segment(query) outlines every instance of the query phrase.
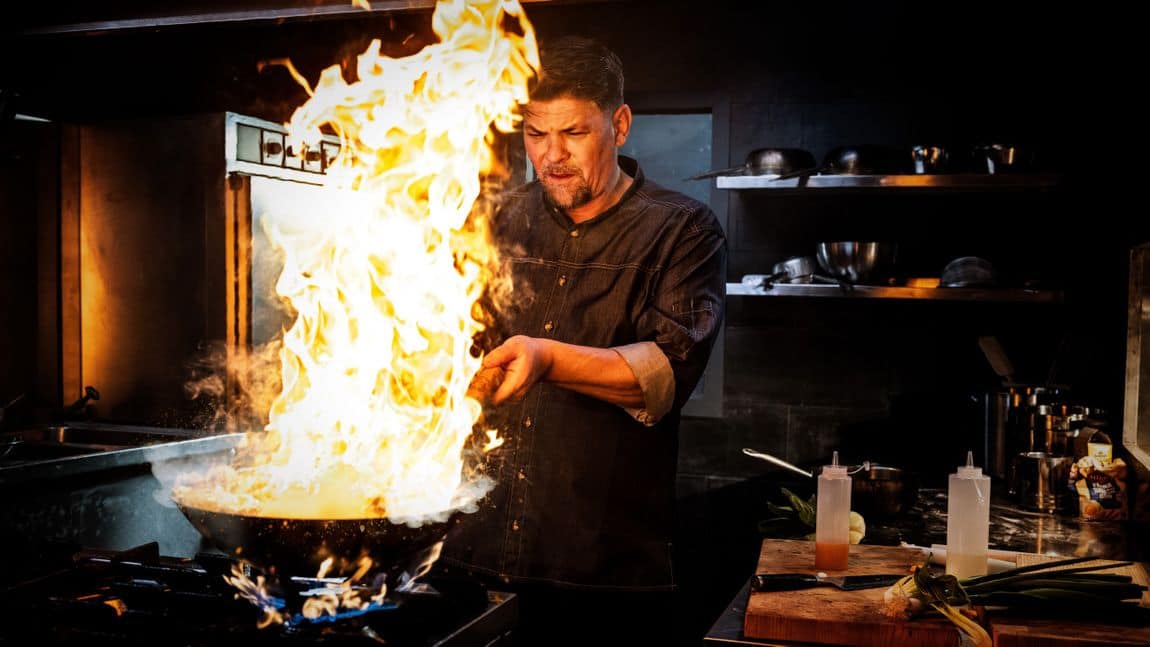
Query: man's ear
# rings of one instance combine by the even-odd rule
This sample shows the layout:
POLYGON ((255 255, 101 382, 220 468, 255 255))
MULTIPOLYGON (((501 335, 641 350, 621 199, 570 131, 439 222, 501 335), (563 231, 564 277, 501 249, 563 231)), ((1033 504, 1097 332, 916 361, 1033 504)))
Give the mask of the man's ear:
POLYGON ((623 103, 614 113, 612 117, 612 123, 615 134, 615 147, 622 147, 626 142, 632 123, 632 113, 629 105, 623 103))

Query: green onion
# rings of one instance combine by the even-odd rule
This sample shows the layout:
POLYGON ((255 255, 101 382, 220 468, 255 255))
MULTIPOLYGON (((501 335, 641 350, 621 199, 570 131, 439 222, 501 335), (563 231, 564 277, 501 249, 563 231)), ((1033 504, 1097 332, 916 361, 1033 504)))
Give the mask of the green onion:
POLYGON ((1137 625, 1150 624, 1150 610, 1127 600, 1140 598, 1147 587, 1133 582, 1129 575, 1089 572, 1128 565, 1133 562, 1110 563, 1072 568, 1065 567, 1098 559, 1094 557, 1081 557, 1020 567, 995 574, 968 578, 960 581, 955 576, 943 574, 932 568, 929 556, 927 562, 891 587, 884 595, 886 614, 896 616, 911 617, 930 609, 936 610, 954 623, 957 629, 979 647, 990 646, 990 637, 983 628, 956 608, 970 605, 1004 607, 1011 611, 1046 617, 1065 617, 1072 616, 1137 625))

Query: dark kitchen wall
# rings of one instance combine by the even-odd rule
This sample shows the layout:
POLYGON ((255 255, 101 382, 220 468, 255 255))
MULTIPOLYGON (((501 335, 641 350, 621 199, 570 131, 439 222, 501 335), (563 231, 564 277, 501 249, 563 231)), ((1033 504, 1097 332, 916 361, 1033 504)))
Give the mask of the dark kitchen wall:
POLYGON ((45 416, 62 403, 59 385, 59 330, 53 324, 58 303, 57 288, 54 279, 59 240, 52 233, 56 217, 58 186, 56 128, 49 124, 13 120, 0 129, 0 430, 45 416))

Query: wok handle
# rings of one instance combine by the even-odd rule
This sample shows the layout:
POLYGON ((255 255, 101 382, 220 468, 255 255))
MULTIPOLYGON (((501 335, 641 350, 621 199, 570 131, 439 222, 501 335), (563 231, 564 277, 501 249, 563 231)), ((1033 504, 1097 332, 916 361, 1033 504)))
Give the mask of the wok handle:
POLYGON ((708 171, 707 172, 686 178, 686 181, 699 180, 737 172, 741 174, 747 170, 745 165, 735 166, 723 169, 708 171))
POLYGON ((777 181, 798 178, 804 178, 807 176, 817 174, 825 171, 827 167, 823 166, 797 170, 782 174, 772 178, 770 181, 777 181))
POLYGON ((776 272, 763 278, 759 285, 765 290, 768 290, 772 288, 775 281, 788 278, 788 273, 784 271, 785 272, 776 272))

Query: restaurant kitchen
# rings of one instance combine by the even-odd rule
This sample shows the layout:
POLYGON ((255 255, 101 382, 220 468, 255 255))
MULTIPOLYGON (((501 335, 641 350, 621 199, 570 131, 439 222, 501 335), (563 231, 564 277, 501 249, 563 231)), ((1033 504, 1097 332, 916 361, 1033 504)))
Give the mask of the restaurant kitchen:
MULTIPOLYGON (((990 259, 997 274, 994 288, 915 299, 912 291, 870 295, 863 285, 850 295, 794 285, 730 291, 724 338, 682 426, 678 474, 685 634, 701 636, 755 569, 767 501, 781 502, 779 486, 811 487, 740 451, 748 446, 810 468, 839 450, 852 463, 870 460, 903 468, 920 478, 920 499, 927 499, 970 448, 987 465, 988 405, 1005 387, 978 343, 993 336, 1013 365, 1012 384, 1060 388, 1066 403, 1104 411, 1106 430, 1130 466, 1131 488, 1147 476, 1122 448, 1126 394, 1130 249, 1150 239, 1145 223, 1120 224, 1098 184, 1097 117, 1111 111, 1092 77, 1066 78, 1065 69, 1081 52, 1067 48, 1062 33, 1085 29, 1070 15, 1053 15, 1059 30, 1034 31, 1029 15, 980 2, 946 16, 900 5, 706 3, 637 1, 525 2, 540 39, 569 32, 597 35, 619 52, 628 71, 627 100, 658 134, 646 150, 661 157, 658 180, 708 201, 725 225, 730 249, 729 286, 793 256, 813 256, 820 240, 884 240, 898 243, 892 280, 939 277, 948 261, 969 256, 990 259), (770 146, 809 149, 819 161, 836 147, 864 144, 946 146, 955 172, 979 171, 982 181, 950 186, 741 188, 726 179, 684 182, 692 174, 741 164, 752 150, 770 146), (1029 165, 989 179, 972 152, 989 143, 1017 147, 1029 165), (707 145, 664 154, 657 141, 674 141, 679 123, 690 123, 707 145)), ((259 311, 235 314, 256 295, 237 292, 259 277, 259 263, 228 253, 265 176, 243 170, 223 134, 236 121, 274 132, 308 96, 284 67, 265 63, 288 57, 307 80, 335 61, 349 62, 378 37, 389 55, 408 55, 431 43, 430 2, 376 2, 371 13, 338 3, 187 3, 157 9, 128 4, 37 9, 3 28, 3 179, 0 251, 8 264, 0 283, 0 403, 5 432, 70 421, 142 434, 179 433, 181 442, 213 441, 166 460, 231 451, 227 435, 214 434, 218 400, 188 398, 185 386, 229 340, 241 347, 260 335, 259 311), (92 385, 101 396, 64 413, 92 385)), ((194 556, 200 536, 174 508, 154 504, 151 459, 139 454, 128 463, 63 477, 32 473, 4 482, 4 505, 21 498, 58 514, 14 517, 67 548, 127 550, 153 540, 164 555, 194 556)), ((1060 550, 1145 559, 1127 526, 1078 525, 1072 496, 1055 512, 1027 512, 1058 536, 1060 550)), ((868 542, 931 542, 931 527, 910 525, 905 514, 874 523, 868 542)), ((1029 526, 1009 534, 1010 548, 1043 553, 1042 534, 1029 526)))

